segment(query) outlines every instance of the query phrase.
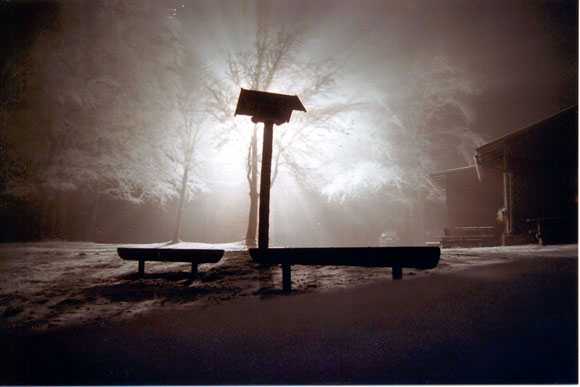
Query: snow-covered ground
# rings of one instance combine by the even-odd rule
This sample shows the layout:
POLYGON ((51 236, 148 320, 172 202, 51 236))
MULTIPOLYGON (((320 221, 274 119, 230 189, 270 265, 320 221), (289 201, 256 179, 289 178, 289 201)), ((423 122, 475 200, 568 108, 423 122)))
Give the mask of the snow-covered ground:
MULTIPOLYGON (((183 242, 177 245, 162 243, 147 245, 121 245, 137 247, 210 248, 225 249, 226 253, 219 263, 199 265, 199 274, 193 279, 190 275, 190 263, 146 262, 146 276, 139 278, 136 274, 138 262, 121 260, 116 253, 117 245, 79 242, 51 241, 34 243, 9 243, 0 245, 0 330, 7 332, 19 329, 44 329, 61 326, 131 318, 151 311, 185 309, 195 304, 239 303, 251 299, 281 296, 281 271, 279 267, 263 267, 253 262, 242 243, 212 244, 183 242)), ((443 249, 439 266, 432 270, 404 270, 404 280, 476 266, 536 257, 578 257, 578 245, 547 246, 527 245, 510 247, 443 249)), ((391 279, 391 270, 387 268, 337 267, 316 267, 294 266, 292 270, 293 293, 323 292, 391 279)))

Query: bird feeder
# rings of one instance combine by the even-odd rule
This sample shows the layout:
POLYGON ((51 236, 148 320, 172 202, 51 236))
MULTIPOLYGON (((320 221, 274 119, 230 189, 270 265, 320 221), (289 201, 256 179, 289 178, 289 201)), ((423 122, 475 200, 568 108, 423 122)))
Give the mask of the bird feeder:
POLYGON ((251 90, 247 90, 242 88, 239 97, 235 113, 234 115, 244 115, 251 116, 252 122, 257 123, 261 122, 264 123, 264 131, 261 174, 259 210, 258 243, 258 248, 268 248, 269 240, 269 212, 271 173, 271 164, 273 137, 273 125, 281 125, 289 121, 291 117, 292 111, 296 110, 306 112, 305 108, 299 99, 296 95, 287 95, 251 90))

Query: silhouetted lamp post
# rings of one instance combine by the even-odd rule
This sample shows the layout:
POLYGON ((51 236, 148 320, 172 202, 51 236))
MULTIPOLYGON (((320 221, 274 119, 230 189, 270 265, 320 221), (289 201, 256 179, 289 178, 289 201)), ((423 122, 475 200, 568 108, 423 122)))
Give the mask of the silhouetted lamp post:
POLYGON ((269 240, 269 210, 272 147, 273 139, 273 124, 280 125, 289 121, 293 110, 297 110, 306 112, 306 110, 297 96, 286 95, 252 90, 247 90, 242 88, 240 94, 234 115, 244 115, 251 116, 253 123, 264 122, 264 130, 260 190, 259 215, 258 240, 258 248, 268 248, 269 240))

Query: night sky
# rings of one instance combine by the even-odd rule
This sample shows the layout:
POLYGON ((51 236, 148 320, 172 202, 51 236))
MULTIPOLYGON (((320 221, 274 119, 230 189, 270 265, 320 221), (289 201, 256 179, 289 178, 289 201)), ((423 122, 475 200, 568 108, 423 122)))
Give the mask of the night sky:
MULTIPOLYGON (((308 25, 313 29, 320 43, 315 52, 327 52, 344 62, 355 79, 372 83, 379 79, 385 67, 410 64, 437 55, 443 55, 461 66, 479 81, 480 90, 475 102, 477 119, 474 125, 476 131, 494 137, 514 131, 577 103, 578 43, 577 20, 578 10, 576 2, 563 0, 533 1, 524 0, 482 1, 454 0, 432 1, 271 1, 243 3, 240 9, 259 9, 276 22, 308 25)), ((209 13, 211 19, 225 30, 231 28, 231 19, 241 16, 232 11, 226 2, 219 2, 209 13)))
MULTIPOLYGON (((475 131, 494 137, 511 132, 577 103, 577 2, 561 0, 468 1, 464 0, 424 1, 322 1, 192 2, 168 2, 168 8, 175 6, 179 11, 178 17, 187 22, 200 25, 214 49, 238 43, 235 32, 254 18, 256 13, 262 13, 275 22, 309 26, 320 45, 316 51, 326 50, 344 63, 355 80, 371 81, 380 74, 380 69, 393 63, 415 60, 434 54, 442 54, 460 64, 476 77, 482 89, 475 101, 477 119, 474 124, 475 131)), ((59 7, 57 1, 3 1, 0 5, 4 61, 27 49, 41 29, 54 25, 59 7)))

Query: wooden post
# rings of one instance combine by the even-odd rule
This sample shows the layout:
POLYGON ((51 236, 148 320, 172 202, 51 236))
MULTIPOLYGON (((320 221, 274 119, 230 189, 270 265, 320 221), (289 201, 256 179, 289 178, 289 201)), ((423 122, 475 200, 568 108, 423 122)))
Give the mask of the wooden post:
POLYGON ((504 165, 503 164, 504 173, 503 171, 504 183, 504 207, 506 210, 505 216, 507 217, 505 231, 506 235, 510 235, 514 233, 513 200, 513 186, 512 175, 510 171, 509 153, 510 151, 507 144, 504 144, 503 149, 503 159, 504 165))
POLYGON ((289 264, 282 264, 282 268, 283 286, 283 292, 286 293, 290 293, 291 291, 291 265, 289 264))
POLYGON ((393 280, 401 280, 403 275, 402 270, 402 266, 398 265, 394 265, 392 269, 392 272, 393 280))
MULTIPOLYGON (((261 173, 258 230, 258 249, 265 249, 269 248, 269 214, 271 175, 272 141, 273 133, 273 124, 281 125, 289 121, 293 110, 306 111, 302 103, 296 95, 286 95, 254 90, 248 90, 241 88, 240 93, 234 115, 244 115, 252 117, 252 122, 257 123, 264 122, 264 130, 261 173)), ((248 244, 251 243, 251 232, 249 232, 246 238, 248 244)))
POLYGON ((144 270, 145 262, 144 260, 140 260, 138 264, 138 274, 142 276, 143 274, 144 276, 144 270))
POLYGON ((273 120, 266 120, 264 124, 263 149, 262 154, 261 181, 260 188, 259 218, 258 248, 268 248, 269 244, 269 213, 271 174, 272 142, 273 143, 273 120))
POLYGON ((198 272, 198 264, 196 262, 192 262, 191 272, 192 276, 195 276, 198 272))

